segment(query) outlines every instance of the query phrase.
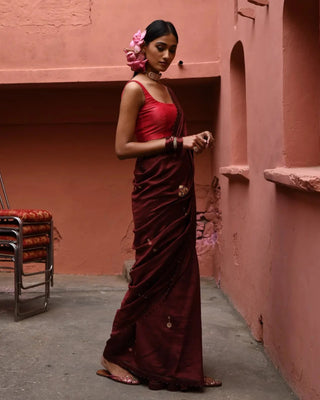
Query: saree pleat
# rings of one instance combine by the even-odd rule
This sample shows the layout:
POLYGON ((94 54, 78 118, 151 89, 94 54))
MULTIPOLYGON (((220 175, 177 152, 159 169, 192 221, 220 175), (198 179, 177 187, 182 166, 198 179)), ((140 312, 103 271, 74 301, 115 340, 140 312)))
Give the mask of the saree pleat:
MULTIPOLYGON (((194 185, 193 178, 194 172, 192 152, 184 149, 177 153, 160 155, 137 159, 135 170, 134 189, 132 195, 132 205, 134 224, 134 248, 136 252, 136 260, 131 272, 131 280, 127 292, 115 317, 111 334, 104 351, 104 358, 129 370, 137 376, 151 382, 157 382, 179 389, 187 387, 201 387, 203 383, 202 348, 199 269, 195 246, 196 216, 194 185)), ((186 130, 180 107, 177 103, 178 115, 174 131, 175 136, 183 136, 186 130)))

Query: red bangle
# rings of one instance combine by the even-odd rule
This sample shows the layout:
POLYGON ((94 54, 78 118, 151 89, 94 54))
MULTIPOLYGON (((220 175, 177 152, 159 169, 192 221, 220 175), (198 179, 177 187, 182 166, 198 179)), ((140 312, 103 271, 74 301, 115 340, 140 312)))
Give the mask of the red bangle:
POLYGON ((166 137, 165 146, 165 152, 167 153, 171 153, 175 151, 174 146, 174 137, 172 136, 167 138, 166 137))
POLYGON ((177 138, 176 143, 177 143, 176 152, 181 152, 183 148, 183 137, 177 137, 176 140, 177 138))

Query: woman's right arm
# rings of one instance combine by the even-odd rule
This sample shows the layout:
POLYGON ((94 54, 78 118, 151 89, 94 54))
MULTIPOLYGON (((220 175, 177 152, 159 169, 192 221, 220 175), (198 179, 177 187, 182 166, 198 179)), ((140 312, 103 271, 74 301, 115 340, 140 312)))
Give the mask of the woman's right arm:
POLYGON ((133 158, 141 156, 155 155, 163 152, 165 147, 165 139, 159 139, 146 142, 140 142, 134 141, 134 136, 137 117, 140 109, 144 103, 144 96, 142 91, 138 84, 129 82, 125 87, 121 97, 120 109, 116 133, 115 150, 116 154, 119 159, 133 158))
MULTIPOLYGON (((144 156, 149 156, 164 153, 166 140, 165 138, 147 141, 148 142, 138 142, 134 140, 134 136, 137 117, 140 109, 144 103, 144 96, 142 91, 138 84, 134 82, 129 82, 125 87, 122 94, 118 122, 116 131, 115 150, 117 157, 120 159, 134 158, 144 156)), ((184 137, 183 143, 183 147, 191 150, 196 146, 198 147, 200 153, 207 145, 203 133, 184 137)))

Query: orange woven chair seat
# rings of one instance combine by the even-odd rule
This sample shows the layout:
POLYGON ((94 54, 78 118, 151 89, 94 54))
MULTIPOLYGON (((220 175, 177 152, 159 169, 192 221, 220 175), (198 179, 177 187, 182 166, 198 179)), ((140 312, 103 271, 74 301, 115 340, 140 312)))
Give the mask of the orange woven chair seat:
MULTIPOLYGON (((50 240, 48 236, 46 235, 40 235, 42 236, 37 236, 27 237, 23 238, 23 248, 37 247, 41 246, 45 246, 49 244, 50 240)), ((17 237, 8 235, 2 234, 0 232, 0 242, 1 240, 8 241, 12 241, 16 242, 16 238, 17 237)))
POLYGON ((34 250, 28 250, 23 252, 23 261, 29 261, 37 259, 45 259, 47 256, 47 251, 44 249, 38 249, 34 250))
POLYGON ((36 234, 41 233, 49 233, 50 231, 50 225, 48 224, 40 224, 36 225, 24 225, 22 229, 24 235, 36 234))
MULTIPOLYGON (((23 252, 23 262, 35 260, 44 259, 47 257, 47 251, 44 249, 36 249, 34 250, 27 250, 23 252)), ((0 246, 0 255, 8 256, 12 256, 14 253, 13 249, 6 247, 0 246)))
POLYGON ((27 222, 33 222, 50 221, 52 218, 52 214, 46 210, 40 209, 8 209, 4 210, 0 210, 0 216, 7 217, 5 216, 12 217, 17 217, 21 219, 22 221, 27 222))
MULTIPOLYGON (((34 224, 27 225, 23 225, 22 230, 23 235, 41 234, 46 233, 50 233, 50 225, 49 223, 47 224, 40 224, 32 225, 34 224)), ((18 228, 18 224, 10 223, 1 223, 1 220, 0 222, 0 230, 1 228, 10 229, 16 229, 18 228)))

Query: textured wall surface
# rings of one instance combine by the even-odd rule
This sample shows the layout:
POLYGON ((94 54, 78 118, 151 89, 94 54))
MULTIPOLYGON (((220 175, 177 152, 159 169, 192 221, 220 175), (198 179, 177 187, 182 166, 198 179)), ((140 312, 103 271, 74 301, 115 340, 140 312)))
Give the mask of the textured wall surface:
POLYGON ((302 400, 318 400, 320 396, 320 351, 319 342, 316 338, 320 337, 320 318, 317 310, 320 300, 319 283, 320 279, 319 258, 320 222, 318 185, 319 179, 320 134, 319 129, 319 0, 293 0, 269 1, 269 7, 258 6, 243 0, 226 2, 222 0, 220 4, 221 72, 221 96, 217 158, 217 162, 228 175, 220 178, 222 219, 221 262, 216 279, 246 320, 256 339, 263 342, 269 355, 302 400), (238 93, 234 92, 232 84, 238 71, 232 62, 232 52, 239 43, 243 46, 244 60, 246 115, 240 116, 231 109, 238 93), (234 137, 234 127, 240 122, 246 117, 247 165, 233 165, 232 155, 237 142, 234 137), (250 12, 237 13, 244 8, 249 8, 250 12), (265 177, 273 178, 271 183, 265 177))
POLYGON ((44 26, 51 25, 56 27, 69 25, 72 26, 87 25, 91 23, 91 0, 12 0, 9 2, 5 0, 0 0, 0 26, 12 27, 23 26, 44 26))
POLYGON ((218 8, 218 1, 204 0, 192 3, 192 7, 185 7, 185 0, 165 1, 155 0, 151 2, 140 0, 129 1, 125 0, 16 0, 9 1, 0 0, 0 33, 2 42, 0 61, 0 83, 20 83, 96 81, 122 81, 130 78, 131 74, 129 69, 125 64, 123 49, 127 47, 134 33, 139 29, 143 30, 154 19, 171 20, 177 28, 180 38, 180 42, 177 55, 177 63, 181 58, 184 62, 184 68, 179 68, 175 62, 166 75, 175 78, 188 77, 219 76, 219 44, 217 32, 218 8), (192 20, 192 29, 189 28, 192 20))

